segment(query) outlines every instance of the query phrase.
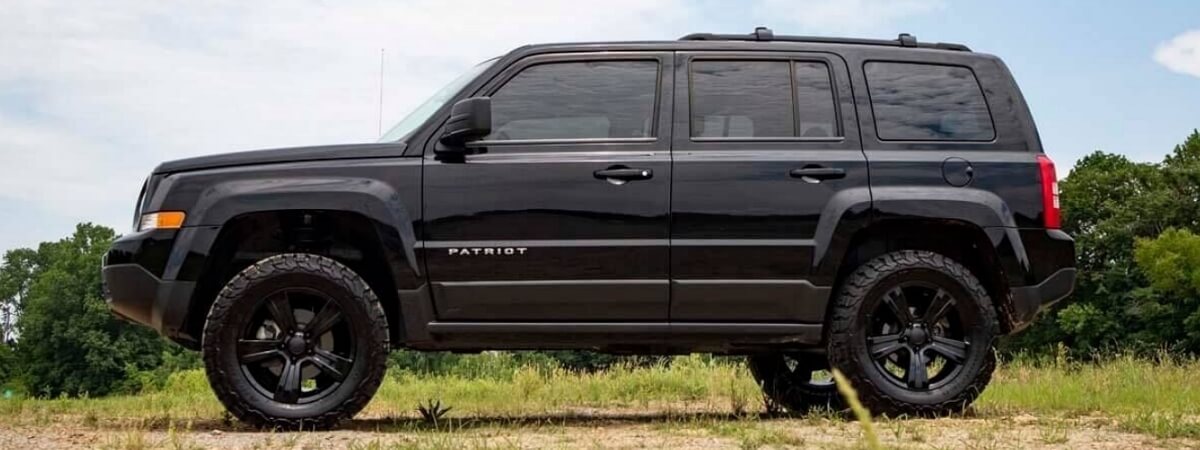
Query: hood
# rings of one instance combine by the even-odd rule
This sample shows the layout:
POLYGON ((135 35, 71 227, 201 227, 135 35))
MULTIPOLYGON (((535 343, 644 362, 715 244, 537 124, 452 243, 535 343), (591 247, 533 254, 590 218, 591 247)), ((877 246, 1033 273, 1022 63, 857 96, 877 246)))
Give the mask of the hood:
POLYGON ((297 147, 217 154, 176 160, 164 162, 154 169, 155 174, 249 165, 341 159, 392 157, 400 156, 406 147, 405 143, 372 143, 368 144, 355 144, 297 147))

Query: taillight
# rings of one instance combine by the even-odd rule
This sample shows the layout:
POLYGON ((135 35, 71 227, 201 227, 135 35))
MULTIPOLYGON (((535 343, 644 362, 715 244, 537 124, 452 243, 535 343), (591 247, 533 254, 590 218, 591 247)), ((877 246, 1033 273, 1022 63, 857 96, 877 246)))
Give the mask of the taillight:
POLYGON ((1061 217, 1058 186, 1055 167, 1053 161, 1045 155, 1039 155, 1038 159, 1042 192, 1043 214, 1043 220, 1045 228, 1056 229, 1061 228, 1061 217))

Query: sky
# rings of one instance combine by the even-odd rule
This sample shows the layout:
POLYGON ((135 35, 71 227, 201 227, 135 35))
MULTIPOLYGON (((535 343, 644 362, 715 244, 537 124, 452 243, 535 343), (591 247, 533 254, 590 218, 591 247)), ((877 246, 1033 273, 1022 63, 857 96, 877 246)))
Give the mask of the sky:
POLYGON ((1140 1, 770 0, 439 1, 273 0, 256 1, 8 0, 0 16, 0 251, 63 238, 80 222, 99 223, 127 233, 141 182, 159 162, 183 157, 273 147, 375 141, 380 129, 380 58, 383 54, 383 130, 469 66, 527 43, 602 40, 674 39, 691 32, 745 33, 762 24, 781 34, 892 38, 905 31, 924 41, 958 42, 1006 60, 1032 109, 1044 146, 1063 176, 1077 159, 1097 149, 1121 154, 1139 161, 1158 161, 1200 124, 1200 1, 1140 1))

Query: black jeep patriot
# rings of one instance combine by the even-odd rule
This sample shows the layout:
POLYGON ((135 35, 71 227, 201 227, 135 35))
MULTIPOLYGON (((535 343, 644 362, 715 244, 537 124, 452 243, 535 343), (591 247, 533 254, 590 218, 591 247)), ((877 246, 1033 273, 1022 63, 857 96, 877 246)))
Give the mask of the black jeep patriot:
POLYGON ((692 34, 677 41, 529 45, 474 67, 405 117, 380 143, 282 149, 208 156, 163 163, 148 177, 136 206, 134 231, 115 242, 102 268, 112 310, 201 352, 217 398, 239 419, 259 426, 328 427, 362 409, 380 385, 389 348, 469 352, 493 349, 583 349, 632 354, 712 353, 747 355, 751 371, 770 398, 793 411, 841 404, 827 374, 832 367, 844 373, 869 409, 876 413, 936 415, 963 409, 981 393, 995 368, 995 339, 1027 326, 1041 308, 1071 293, 1075 276, 1073 240, 1061 230, 1054 164, 1045 155, 1025 101, 1002 61, 957 44, 919 42, 906 33, 894 41, 780 36, 763 27, 748 35, 692 34))

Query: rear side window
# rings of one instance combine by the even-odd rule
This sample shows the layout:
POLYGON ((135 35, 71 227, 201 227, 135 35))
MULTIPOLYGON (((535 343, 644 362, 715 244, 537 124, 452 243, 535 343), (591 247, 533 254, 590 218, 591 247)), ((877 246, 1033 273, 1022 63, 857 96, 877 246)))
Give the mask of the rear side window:
POLYGON ((493 131, 487 140, 587 139, 642 138, 653 137, 654 116, 658 81, 658 61, 603 61, 548 63, 531 66, 523 70, 492 95, 492 113, 493 131))
POLYGON ((691 136, 702 138, 784 138, 807 137, 821 138, 838 136, 834 103, 828 67, 820 62, 774 60, 770 61, 731 61, 699 60, 691 63, 691 136))
POLYGON ((877 133, 880 139, 889 140, 989 141, 996 137, 992 121, 981 87, 970 68, 958 66, 884 62, 868 62, 864 67, 877 133))

